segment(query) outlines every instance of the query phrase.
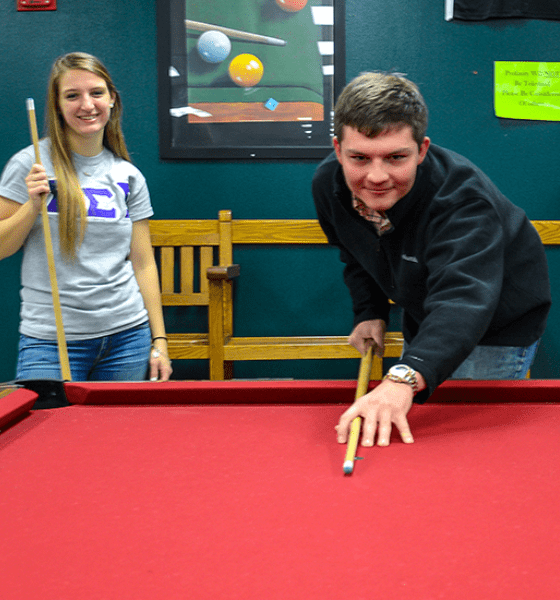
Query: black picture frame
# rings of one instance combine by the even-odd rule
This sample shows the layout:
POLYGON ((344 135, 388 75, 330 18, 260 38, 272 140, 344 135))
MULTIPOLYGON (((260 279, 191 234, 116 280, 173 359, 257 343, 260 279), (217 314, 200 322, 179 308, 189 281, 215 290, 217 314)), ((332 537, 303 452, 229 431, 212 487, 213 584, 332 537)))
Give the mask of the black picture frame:
POLYGON ((222 14, 218 14, 220 0, 209 2, 197 0, 157 0, 158 82, 158 102, 160 158, 165 159, 323 159, 332 149, 332 115, 335 101, 345 82, 345 39, 344 0, 277 0, 243 0, 235 3, 237 13, 227 16, 227 7, 232 5, 223 0, 222 14), (227 27, 232 49, 229 56, 220 63, 210 63, 202 58, 196 46, 204 28, 227 27), (255 85, 236 85, 228 73, 230 61, 239 54, 250 54, 258 57, 264 67, 261 81, 255 85), (291 12, 281 9, 278 3, 291 1, 306 3, 303 9, 291 12), (268 36, 273 42, 237 39, 241 32, 268 36))

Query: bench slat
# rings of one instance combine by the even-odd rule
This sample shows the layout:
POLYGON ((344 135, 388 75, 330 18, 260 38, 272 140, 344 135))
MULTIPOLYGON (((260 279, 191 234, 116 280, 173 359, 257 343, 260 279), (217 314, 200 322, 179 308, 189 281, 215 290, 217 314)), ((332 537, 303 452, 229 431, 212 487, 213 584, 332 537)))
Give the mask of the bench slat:
POLYGON ((310 219, 304 220, 239 220, 233 219, 232 224, 232 238, 233 244, 328 244, 327 239, 319 225, 317 220, 310 219))

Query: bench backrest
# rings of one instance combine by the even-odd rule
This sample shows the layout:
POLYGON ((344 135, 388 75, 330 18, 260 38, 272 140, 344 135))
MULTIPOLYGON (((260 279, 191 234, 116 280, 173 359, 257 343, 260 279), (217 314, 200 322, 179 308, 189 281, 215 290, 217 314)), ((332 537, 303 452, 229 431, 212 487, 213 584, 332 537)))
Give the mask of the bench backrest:
MULTIPOLYGON (((328 243, 326 238, 316 219, 232 219, 231 210, 221 210, 217 220, 154 220, 150 222, 150 231, 160 271, 162 294, 162 304, 170 306, 199 306, 208 305, 208 282, 206 274, 208 268, 215 265, 226 266, 233 264, 233 246, 239 244, 254 245, 267 244, 323 245, 328 243)), ((560 221, 538 220, 533 222, 545 245, 560 245, 560 221)))
POLYGON ((150 234, 160 273, 163 306, 176 306, 180 305, 197 306, 209 305, 209 298, 207 268, 217 265, 228 265, 232 263, 231 219, 231 211, 221 211, 219 220, 150 220, 150 234))

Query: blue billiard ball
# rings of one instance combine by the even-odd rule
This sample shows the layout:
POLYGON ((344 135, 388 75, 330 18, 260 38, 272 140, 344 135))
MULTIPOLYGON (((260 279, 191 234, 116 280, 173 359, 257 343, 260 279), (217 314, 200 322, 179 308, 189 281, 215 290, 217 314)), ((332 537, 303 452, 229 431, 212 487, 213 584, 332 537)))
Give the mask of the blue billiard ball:
POLYGON ((227 58, 231 50, 231 43, 227 35, 219 31, 213 30, 203 32, 200 36, 197 43, 197 49, 202 59, 210 63, 220 63, 226 58, 227 58))

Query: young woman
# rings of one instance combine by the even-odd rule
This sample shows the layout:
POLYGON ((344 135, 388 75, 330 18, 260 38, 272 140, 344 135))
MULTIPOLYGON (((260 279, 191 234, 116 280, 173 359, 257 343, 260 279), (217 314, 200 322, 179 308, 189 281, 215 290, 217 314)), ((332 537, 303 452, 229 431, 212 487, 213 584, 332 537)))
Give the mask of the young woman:
POLYGON ((46 118, 49 136, 39 141, 41 164, 36 164, 33 146, 23 149, 10 159, 0 178, 0 259, 11 255, 23 247, 20 339, 16 379, 61 378, 54 313, 41 216, 42 202, 46 202, 52 238, 63 321, 72 380, 144 380, 148 374, 151 380, 168 380, 172 370, 168 356, 157 271, 150 240, 148 220, 153 214, 146 182, 139 170, 131 164, 120 125, 122 110, 121 99, 106 69, 96 57, 82 53, 72 53, 56 59, 49 80, 46 118))

